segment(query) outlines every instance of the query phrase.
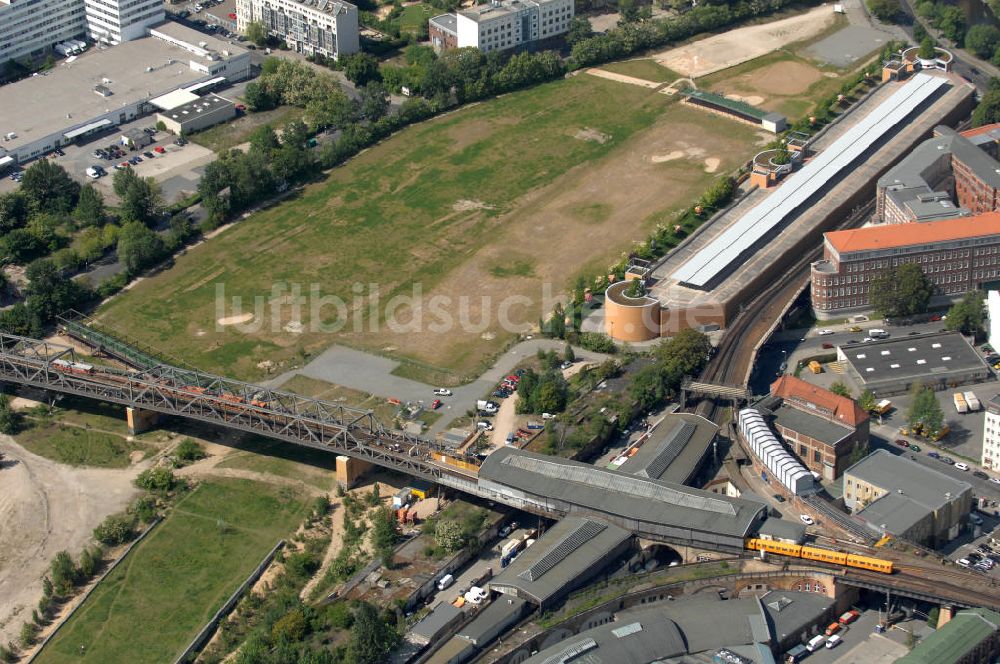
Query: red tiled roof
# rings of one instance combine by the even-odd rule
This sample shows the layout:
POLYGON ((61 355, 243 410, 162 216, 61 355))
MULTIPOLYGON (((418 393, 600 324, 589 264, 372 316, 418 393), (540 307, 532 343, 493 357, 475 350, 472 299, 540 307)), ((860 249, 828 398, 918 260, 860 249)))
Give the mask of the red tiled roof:
POLYGON ((825 240, 840 253, 844 253, 928 244, 945 241, 993 235, 1000 235, 1000 212, 988 212, 979 215, 947 220, 882 225, 824 233, 825 240))
POLYGON ((986 133, 995 129, 1000 128, 1000 123, 995 123, 964 131, 959 132, 962 137, 971 138, 986 133))
POLYGON ((770 386, 771 395, 780 397, 793 403, 797 400, 812 404, 830 413, 833 419, 845 425, 856 428, 868 419, 868 414, 856 404, 854 400, 844 397, 795 377, 791 375, 783 375, 770 386))

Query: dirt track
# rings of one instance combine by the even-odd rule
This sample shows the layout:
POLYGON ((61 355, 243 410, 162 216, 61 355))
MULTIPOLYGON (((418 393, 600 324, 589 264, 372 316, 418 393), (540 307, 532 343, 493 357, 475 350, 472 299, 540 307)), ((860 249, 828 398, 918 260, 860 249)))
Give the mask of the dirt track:
POLYGON ((91 532, 107 515, 123 510, 137 493, 131 482, 150 462, 146 462, 124 469, 78 468, 57 463, 33 454, 14 442, 9 436, 0 436, 0 446, 6 457, 0 470, 0 644, 16 639, 21 625, 41 598, 41 580, 56 552, 67 549, 75 558, 91 538, 91 532))

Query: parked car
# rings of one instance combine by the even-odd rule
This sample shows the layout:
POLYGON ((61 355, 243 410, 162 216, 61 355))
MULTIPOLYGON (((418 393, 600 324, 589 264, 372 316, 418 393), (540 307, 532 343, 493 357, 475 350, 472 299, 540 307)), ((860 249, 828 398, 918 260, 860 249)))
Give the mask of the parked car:
POLYGON ((776 502, 781 503, 785 502, 785 498, 782 495, 778 494, 773 494, 773 498, 774 498, 776 502))
POLYGON ((815 524, 814 520, 808 515, 804 514, 800 514, 800 519, 805 525, 810 526, 815 524))
POLYGON ((484 421, 480 421, 476 423, 477 429, 485 431, 491 431, 495 428, 493 426, 490 422, 484 421))
POLYGON ((849 610, 840 616, 839 622, 845 625, 851 624, 860 617, 861 613, 856 610, 849 610))
POLYGON ((955 461, 949 457, 945 456, 942 456, 938 459, 942 462, 948 465, 954 465, 955 461))
POLYGON ((929 451, 927 454, 930 458, 939 459, 941 455, 938 453, 934 451, 929 451))
POLYGON ((859 326, 856 325, 849 328, 849 331, 853 333, 858 333, 863 331, 863 329, 859 326))
POLYGON ((825 349, 833 349, 834 345, 833 344, 828 342, 824 342, 823 344, 822 342, 822 348, 825 349))
POLYGON ((970 467, 966 463, 962 462, 957 462, 953 464, 956 469, 963 471, 968 471, 970 467))
POLYGON ((572 363, 568 361, 561 362, 560 369, 565 370, 571 367, 572 363))
POLYGON ((143 151, 143 156, 149 159, 151 159, 155 156, 153 153, 149 151, 145 151, 144 153, 143 151))
POLYGON ((990 477, 989 481, 992 483, 996 484, 1000 484, 1000 478, 994 477, 990 477))
POLYGON ((818 331, 818 335, 823 336, 830 335, 834 334, 834 331, 829 329, 822 329, 818 331))
POLYGON ((436 388, 433 393, 438 396, 452 396, 452 391, 448 389, 444 388, 436 388))
POLYGON ((439 409, 442 404, 441 400, 439 399, 435 399, 431 404, 431 409, 434 410, 439 409))
POLYGON ((898 439, 894 441, 898 445, 905 448, 909 448, 911 444, 907 441, 903 439, 898 439))
POLYGON ((910 450, 914 452, 918 452, 922 449, 916 444, 911 443, 909 447, 910 450))
POLYGON ((989 476, 984 472, 977 470, 972 473, 974 477, 984 480, 988 480, 989 476))

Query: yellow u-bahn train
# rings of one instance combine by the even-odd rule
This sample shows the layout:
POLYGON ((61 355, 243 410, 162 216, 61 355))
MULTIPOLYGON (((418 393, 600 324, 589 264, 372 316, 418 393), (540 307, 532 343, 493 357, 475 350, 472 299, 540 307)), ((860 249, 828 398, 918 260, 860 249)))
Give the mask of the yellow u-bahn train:
POLYGON ((893 562, 877 558, 846 553, 815 547, 805 546, 778 541, 748 538, 745 543, 746 549, 754 551, 766 551, 770 553, 799 558, 864 569, 886 574, 893 574, 893 562))

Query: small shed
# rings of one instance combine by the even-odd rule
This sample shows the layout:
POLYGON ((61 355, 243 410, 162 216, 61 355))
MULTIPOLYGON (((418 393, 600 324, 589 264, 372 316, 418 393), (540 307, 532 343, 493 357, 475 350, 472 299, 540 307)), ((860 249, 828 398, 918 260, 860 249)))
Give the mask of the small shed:
POLYGON ((120 142, 124 147, 131 149, 139 149, 152 143, 152 137, 140 128, 131 128, 123 131, 120 142))

